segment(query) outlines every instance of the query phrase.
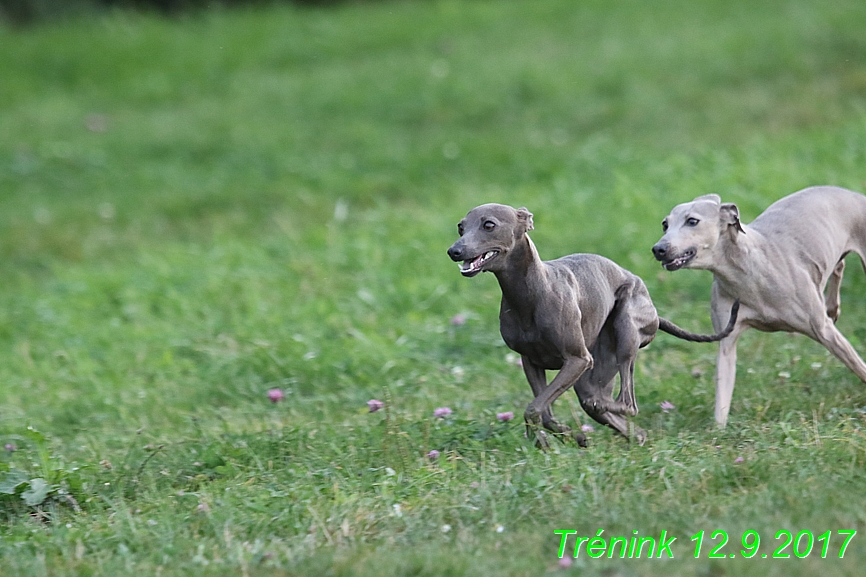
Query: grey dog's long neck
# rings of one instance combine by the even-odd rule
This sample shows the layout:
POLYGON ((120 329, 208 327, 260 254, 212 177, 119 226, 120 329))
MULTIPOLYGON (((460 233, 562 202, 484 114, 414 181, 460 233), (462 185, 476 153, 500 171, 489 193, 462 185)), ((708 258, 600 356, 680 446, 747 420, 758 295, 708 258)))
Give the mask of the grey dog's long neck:
POLYGON ((718 248, 721 258, 716 258, 712 265, 708 268, 723 285, 736 286, 742 283, 742 279, 752 273, 750 269, 759 253, 764 253, 765 237, 758 231, 744 224, 745 233, 740 233, 734 238, 727 238, 720 241, 718 248))
POLYGON ((538 287, 544 283, 545 274, 544 266, 532 242, 526 234, 516 242, 514 247, 507 255, 507 266, 495 273, 503 295, 503 299, 513 308, 519 311, 530 311, 534 308, 535 296, 538 292, 538 287))

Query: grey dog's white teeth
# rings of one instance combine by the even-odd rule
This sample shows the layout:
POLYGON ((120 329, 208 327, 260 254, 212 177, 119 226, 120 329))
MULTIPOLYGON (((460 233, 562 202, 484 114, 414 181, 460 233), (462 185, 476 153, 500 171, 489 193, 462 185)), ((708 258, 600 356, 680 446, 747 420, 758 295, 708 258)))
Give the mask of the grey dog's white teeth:
POLYGON ((471 260, 467 260, 462 263, 458 263, 459 268, 463 272, 467 272, 478 269, 489 259, 496 255, 496 251, 489 251, 481 256, 471 260))

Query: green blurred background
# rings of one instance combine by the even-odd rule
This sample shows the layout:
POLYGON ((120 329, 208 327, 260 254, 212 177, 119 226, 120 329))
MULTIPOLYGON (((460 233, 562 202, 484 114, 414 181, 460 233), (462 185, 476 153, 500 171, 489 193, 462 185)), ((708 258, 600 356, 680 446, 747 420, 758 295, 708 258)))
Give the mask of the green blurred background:
MULTIPOLYGON (((671 206, 712 191, 737 204, 746 223, 779 197, 814 183, 866 190, 866 9, 861 1, 657 2, 448 0, 311 5, 264 3, 156 10, 41 3, 17 16, 5 1, 0 43, 0 439, 18 447, 0 456, 0 484, 19 474, 28 482, 1 496, 0 553, 12 574, 210 573, 536 575, 557 568, 555 528, 652 533, 664 529, 681 535, 677 572, 702 575, 855 574, 866 551, 855 539, 846 558, 719 565, 690 559, 688 536, 702 529, 761 530, 767 540, 778 529, 838 530, 864 526, 864 385, 806 337, 752 334, 743 337, 731 425, 720 433, 712 425, 714 350, 660 337, 639 356, 636 423, 650 430, 650 441, 639 449, 599 429, 587 451, 564 445, 545 456, 524 441, 519 420, 531 392, 497 335, 498 287, 490 275, 464 280, 445 254, 461 217, 476 204, 493 201, 528 207, 536 216, 533 237, 544 259, 578 251, 604 254, 644 278, 661 314, 692 330, 709 330, 709 273, 662 273, 649 251, 671 206), (46 479, 45 497, 32 506, 21 495, 46 479), (389 412, 365 413, 369 398, 385 399, 389 412), (455 409, 448 423, 430 418, 439 405, 455 409), (286 400, 272 405, 265 395, 273 387, 285 391, 286 400), (497 424, 494 413, 509 409, 519 418, 497 424), (441 463, 425 458, 429 448, 443 452, 441 463), (671 414, 659 410, 663 399, 677 405, 671 414)), ((840 327, 859 351, 866 351, 866 285, 860 266, 848 267, 840 327)), ((667 565, 578 560, 579 574, 670 575, 667 565)), ((570 393, 557 403, 557 414, 573 425, 586 420, 570 393)))

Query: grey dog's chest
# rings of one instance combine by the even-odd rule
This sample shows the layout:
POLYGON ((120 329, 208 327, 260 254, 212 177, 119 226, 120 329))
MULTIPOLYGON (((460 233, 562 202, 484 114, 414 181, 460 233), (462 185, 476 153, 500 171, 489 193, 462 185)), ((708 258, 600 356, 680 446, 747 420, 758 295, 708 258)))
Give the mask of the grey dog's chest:
POLYGON ((561 331, 544 321, 538 322, 537 314, 532 322, 522 318, 514 311, 509 309, 503 302, 503 308, 500 314, 500 330, 503 340, 509 348, 529 358, 534 364, 549 370, 558 370, 563 366, 562 344, 562 336, 561 331))
POLYGON ((544 281, 536 284, 536 290, 527 291, 512 303, 504 294, 500 311, 500 332, 507 346, 530 359, 534 365, 550 370, 561 369, 567 357, 586 353, 587 348, 591 349, 602 327, 614 306, 616 289, 623 281, 621 269, 609 260, 596 255, 575 254, 546 263, 544 281))

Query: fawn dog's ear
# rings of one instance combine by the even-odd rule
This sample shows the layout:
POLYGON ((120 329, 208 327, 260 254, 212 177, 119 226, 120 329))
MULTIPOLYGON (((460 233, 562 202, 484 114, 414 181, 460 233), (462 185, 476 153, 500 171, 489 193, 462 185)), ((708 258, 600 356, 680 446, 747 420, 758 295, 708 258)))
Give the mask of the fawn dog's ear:
POLYGON ((525 207, 520 207, 517 211, 518 226, 515 231, 515 236, 519 237, 525 233, 534 229, 533 216, 525 207))
POLYGON ((733 233, 736 234, 736 232, 745 233, 745 232, 740 222, 738 207, 733 203, 725 203, 720 206, 720 223, 724 230, 730 230, 733 226, 733 233))

